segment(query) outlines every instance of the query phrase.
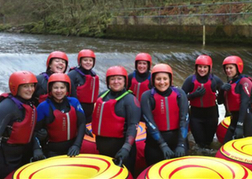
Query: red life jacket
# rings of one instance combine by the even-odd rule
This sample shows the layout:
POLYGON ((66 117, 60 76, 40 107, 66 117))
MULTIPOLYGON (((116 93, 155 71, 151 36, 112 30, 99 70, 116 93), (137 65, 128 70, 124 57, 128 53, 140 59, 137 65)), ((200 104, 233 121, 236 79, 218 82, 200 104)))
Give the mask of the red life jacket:
POLYGON ((155 100, 155 108, 152 112, 154 120, 157 126, 160 131, 165 131, 174 130, 179 128, 179 108, 177 102, 178 93, 176 90, 176 88, 172 88, 172 93, 167 97, 162 96, 159 94, 155 92, 154 87, 151 92, 155 100))
POLYGON ((42 94, 44 95, 40 95, 39 98, 39 103, 41 103, 47 99, 48 95, 49 94, 42 94))
POLYGON ((33 134, 34 129, 37 119, 37 114, 36 107, 34 106, 30 106, 21 102, 21 101, 9 94, 6 93, 1 95, 1 100, 2 100, 7 97, 13 100, 20 110, 25 110, 25 116, 23 120, 21 121, 14 121, 12 125, 12 130, 8 140, 7 139, 7 143, 12 144, 26 144, 30 142, 33 134))
POLYGON ((76 91, 78 100, 82 103, 95 103, 97 99, 99 92, 99 78, 91 69, 91 73, 95 76, 89 75, 84 74, 81 70, 76 67, 74 67, 69 70, 69 71, 74 70, 78 72, 81 76, 85 77, 85 82, 83 85, 79 86, 77 86, 76 91))
POLYGON ((141 98, 142 94, 146 91, 149 90, 149 81, 150 75, 149 78, 142 82, 138 82, 135 77, 135 73, 134 71, 133 77, 131 81, 131 85, 129 89, 129 91, 130 89, 139 101, 141 100, 141 98))
POLYGON ((94 103, 97 99, 99 92, 99 77, 97 76, 85 75, 85 79, 86 79, 85 83, 81 86, 78 86, 77 89, 77 96, 78 100, 82 103, 94 103))
POLYGON ((92 117, 92 129, 94 134, 97 135, 105 137, 109 137, 122 138, 124 137, 124 133, 123 135, 124 130, 125 118, 123 117, 117 116, 115 113, 115 106, 117 102, 129 93, 129 91, 127 91, 117 98, 115 99, 111 99, 107 101, 106 102, 101 99, 106 96, 110 90, 109 90, 106 92, 97 100, 94 112, 92 117))
POLYGON ((228 111, 239 111, 240 109, 241 99, 240 94, 235 93, 235 89, 237 85, 237 84, 242 83, 240 84, 247 83, 251 83, 246 87, 249 87, 243 90, 247 90, 247 93, 249 96, 251 100, 251 89, 252 85, 251 78, 249 78, 251 77, 241 76, 241 78, 234 83, 231 83, 231 89, 229 91, 225 91, 224 96, 225 94, 225 103, 228 111), (250 80, 247 80, 248 79, 250 80))
POLYGON ((55 108, 51 102, 49 102, 53 109, 53 113, 55 118, 53 122, 49 124, 47 124, 47 127, 49 139, 50 142, 60 142, 70 140, 76 137, 77 133, 77 117, 76 112, 74 107, 72 105, 70 111, 66 113, 63 113, 59 110, 55 109, 55 108))
POLYGON ((204 95, 200 97, 197 97, 191 100, 190 101, 190 105, 195 107, 199 107, 203 108, 212 107, 216 105, 216 93, 212 91, 211 87, 212 81, 212 75, 209 75, 209 78, 207 82, 205 83, 199 83, 195 76, 195 74, 193 78, 194 87, 193 91, 190 94, 195 92, 198 87, 204 87, 206 91, 204 95))

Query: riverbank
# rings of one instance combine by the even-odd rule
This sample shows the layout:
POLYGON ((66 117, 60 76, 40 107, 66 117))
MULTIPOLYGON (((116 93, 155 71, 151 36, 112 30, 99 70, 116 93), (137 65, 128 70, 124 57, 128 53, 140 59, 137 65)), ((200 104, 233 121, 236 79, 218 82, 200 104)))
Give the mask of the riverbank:
POLYGON ((108 38, 132 39, 135 40, 154 40, 176 42, 184 42, 203 43, 203 37, 206 44, 213 44, 217 43, 220 44, 222 43, 233 44, 252 45, 252 26, 232 25, 204 25, 206 26, 198 25, 159 25, 161 26, 155 25, 110 25, 106 31, 105 37, 108 38))
MULTIPOLYGON (((203 35, 205 32, 205 42, 207 44, 220 44, 243 45, 249 46, 252 45, 252 26, 248 25, 208 25, 204 26, 198 25, 191 26, 183 25, 159 25, 161 26, 153 25, 109 25, 105 30, 103 34, 97 35, 83 35, 79 34, 59 33, 45 33, 48 34, 53 34, 67 36, 95 37, 96 38, 118 39, 129 40, 141 40, 154 41, 177 42, 195 43, 202 44, 203 42, 203 35)), ((0 26, 0 31, 5 32, 16 33, 39 34, 45 34, 39 31, 34 31, 32 23, 27 25, 11 26, 10 25, 4 26, 0 26)))
POLYGON ((170 3, 174 1, 161 2, 156 4, 151 3, 127 2, 110 1, 105 3, 94 2, 84 7, 80 1, 73 4, 69 2, 49 2, 48 6, 45 6, 43 1, 34 2, 29 0, 23 4, 19 1, 11 6, 6 2, 1 4, 0 11, 0 31, 5 32, 9 32, 33 34, 51 34, 58 35, 102 38, 135 40, 143 40, 177 42, 189 42, 202 44, 203 40, 208 44, 219 44, 223 43, 248 45, 252 45, 252 2, 245 1, 243 2, 228 2, 220 1, 209 2, 197 1, 198 2, 189 1, 170 3), (40 11, 32 8, 39 5, 40 11), (20 10, 20 2, 23 6, 20 10), (107 7, 113 7, 113 10, 107 7))

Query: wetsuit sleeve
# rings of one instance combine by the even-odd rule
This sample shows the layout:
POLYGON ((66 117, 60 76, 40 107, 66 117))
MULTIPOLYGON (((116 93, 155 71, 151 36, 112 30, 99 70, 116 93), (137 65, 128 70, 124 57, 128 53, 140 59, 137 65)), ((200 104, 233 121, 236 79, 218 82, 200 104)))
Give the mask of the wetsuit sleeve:
POLYGON ((49 108, 50 108, 49 104, 45 101, 41 103, 40 103, 37 108, 37 123, 41 121, 45 120, 46 117, 49 116, 49 108))
POLYGON ((188 133, 188 126, 189 122, 188 113, 188 100, 186 95, 184 91, 180 89, 178 89, 179 93, 180 93, 180 97, 177 98, 179 109, 179 120, 180 122, 179 127, 180 125, 179 131, 178 146, 180 146, 185 147, 187 135, 188 133))
POLYGON ((221 87, 224 83, 223 82, 218 76, 215 75, 213 76, 216 83, 216 88, 214 87, 212 87, 218 91, 218 93, 217 100, 218 104, 223 104, 224 102, 224 94, 221 89, 221 87))
POLYGON ((73 145, 75 145, 79 147, 81 147, 81 146, 85 132, 86 128, 86 120, 84 112, 81 105, 77 99, 75 98, 73 99, 72 99, 74 104, 75 105, 73 105, 76 111, 77 119, 77 123, 78 129, 77 136, 73 145))
POLYGON ((49 114, 49 104, 45 101, 41 103, 40 103, 37 108, 37 120, 34 132, 33 141, 33 148, 34 150, 40 148, 41 148, 39 139, 37 138, 36 137, 36 133, 41 129, 46 129, 46 118, 48 118, 49 114))
MULTIPOLYGON (((8 99, 3 100, 0 104, 0 133, 0 137, 2 137, 6 129, 7 125, 15 119, 17 119, 19 115, 20 117, 20 112, 18 108, 14 103, 13 101, 7 98, 8 99)), ((1 144, 1 140, 0 142, 1 144)))
POLYGON ((36 76, 38 83, 36 84, 36 88, 34 94, 33 92, 33 97, 35 105, 36 106, 38 106, 39 102, 39 96, 47 93, 47 81, 43 75, 38 75, 36 76))
POLYGON ((128 149, 126 150, 130 151, 131 147, 135 141, 135 139, 137 132, 137 127, 140 120, 141 115, 141 111, 140 104, 136 97, 134 95, 130 94, 128 94, 121 100, 125 100, 125 107, 126 113, 127 128, 125 136, 126 137, 125 142, 123 146, 123 148, 128 149))
POLYGON ((151 90, 148 90, 142 94, 141 101, 141 108, 142 112, 147 128, 148 133, 150 133, 154 140, 156 140, 159 145, 163 144, 164 142, 164 140, 161 135, 155 123, 153 118, 152 111, 155 107, 155 101, 153 97, 151 95, 151 90))
POLYGON ((133 73, 132 73, 128 75, 128 88, 127 88, 128 90, 131 86, 131 82, 133 77, 133 73))
POLYGON ((71 81, 71 90, 70 94, 71 92, 70 96, 73 97, 77 98, 76 88, 72 79, 70 79, 71 81))
POLYGON ((193 95, 192 94, 188 94, 193 91, 194 85, 192 82, 192 79, 193 75, 189 75, 191 76, 187 77, 182 86, 183 91, 184 91, 187 96, 188 100, 189 100, 193 99, 193 95))
POLYGON ((246 115, 246 114, 248 111, 250 103, 250 93, 252 88, 252 84, 250 80, 247 78, 242 78, 239 83, 238 86, 238 90, 240 95, 241 101, 239 113, 239 117, 238 120, 237 125, 242 124, 242 126, 245 119, 246 115))
POLYGON ((72 97, 76 97, 77 99, 77 95, 76 90, 78 84, 76 84, 76 81, 78 81, 77 78, 79 76, 77 72, 75 70, 71 70, 67 75, 68 75, 71 81, 71 92, 70 96, 72 97))

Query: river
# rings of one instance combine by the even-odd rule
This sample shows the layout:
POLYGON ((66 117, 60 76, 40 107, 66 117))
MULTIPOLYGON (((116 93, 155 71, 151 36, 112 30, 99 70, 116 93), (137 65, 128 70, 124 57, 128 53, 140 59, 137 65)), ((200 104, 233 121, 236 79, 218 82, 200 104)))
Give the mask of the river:
MULTIPOLYGON (((197 56, 201 54, 207 54, 211 56, 213 60, 213 73, 220 77, 224 82, 226 79, 222 67, 222 62, 225 57, 229 55, 239 55, 243 60, 245 65, 244 72, 246 74, 252 75, 252 48, 245 46, 227 45, 223 44, 215 45, 207 45, 182 43, 139 41, 114 40, 108 39, 89 38, 79 37, 68 37, 52 35, 36 35, 24 34, 0 33, 0 93, 4 92, 8 92, 8 79, 11 73, 18 70, 27 70, 32 72, 37 75, 46 70, 46 60, 48 56, 52 51, 59 50, 66 52, 69 58, 69 67, 76 66, 78 52, 82 49, 92 49, 96 55, 96 62, 94 70, 100 77, 100 92, 106 88, 105 81, 105 74, 107 69, 113 65, 121 65, 125 67, 130 74, 134 69, 134 57, 140 52, 146 52, 151 54, 153 58, 153 65, 162 62, 167 63, 172 67, 174 75, 173 78, 173 84, 180 87, 187 76, 194 72, 194 63, 197 56)), ((221 117, 224 112, 222 106, 220 106, 221 117)))

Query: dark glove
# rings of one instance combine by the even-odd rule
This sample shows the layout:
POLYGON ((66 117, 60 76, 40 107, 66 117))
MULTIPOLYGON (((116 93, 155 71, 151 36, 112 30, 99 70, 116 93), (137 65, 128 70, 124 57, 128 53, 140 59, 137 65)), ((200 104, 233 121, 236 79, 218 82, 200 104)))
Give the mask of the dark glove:
POLYGON ((194 93, 193 94, 194 97, 199 97, 204 95, 206 90, 205 89, 204 87, 198 87, 194 93))
POLYGON ((126 149, 122 147, 116 154, 115 157, 116 160, 118 161, 122 160, 123 161, 128 158, 129 155, 129 151, 126 149))
POLYGON ((243 138, 243 125, 238 125, 237 123, 237 125, 234 132, 234 138, 236 139, 243 138))
POLYGON ((93 138, 93 135, 91 131, 90 131, 86 128, 85 134, 93 138))
POLYGON ((221 86, 221 90, 226 91, 230 90, 231 86, 231 84, 230 83, 226 83, 221 86))
POLYGON ((67 154, 68 156, 73 157, 73 156, 76 157, 74 156, 79 155, 80 149, 81 148, 75 145, 74 145, 70 147, 67 154))
POLYGON ((45 140, 46 136, 47 138, 47 134, 48 134, 46 129, 40 129, 38 132, 37 130, 36 137, 41 141, 45 140))
POLYGON ((36 161, 41 160, 46 158, 43 153, 42 149, 35 149, 33 152, 33 157, 32 161, 36 161))
POLYGON ((176 157, 180 157, 185 156, 185 148, 181 146, 177 146, 179 147, 176 147, 175 151, 175 155, 176 157))
POLYGON ((164 157, 164 159, 169 159, 174 156, 174 152, 170 149, 166 143, 164 143, 160 145, 160 147, 163 153, 164 157))

